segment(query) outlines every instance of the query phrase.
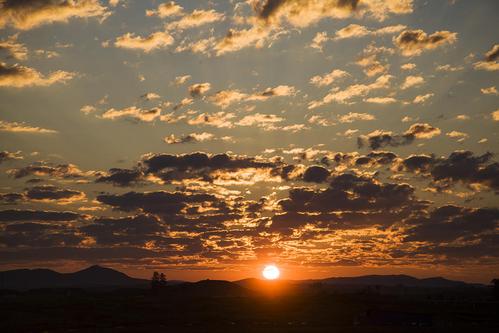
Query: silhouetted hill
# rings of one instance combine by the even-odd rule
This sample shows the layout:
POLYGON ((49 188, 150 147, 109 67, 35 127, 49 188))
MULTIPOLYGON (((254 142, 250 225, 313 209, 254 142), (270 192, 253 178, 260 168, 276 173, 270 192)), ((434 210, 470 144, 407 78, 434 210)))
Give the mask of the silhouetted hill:
POLYGON ((149 282, 148 280, 132 278, 121 272, 111 269, 95 265, 77 272, 69 273, 60 273, 47 269, 23 269, 0 272, 0 289, 14 289, 21 290, 45 288, 72 288, 70 287, 85 288, 118 287, 135 287, 148 286, 149 282))
MULTIPOLYGON (((196 295, 223 296, 241 296, 246 295, 248 291, 279 292, 297 291, 304 288, 308 285, 319 284, 333 287, 337 286, 354 287, 374 286, 395 287, 400 286, 426 288, 454 288, 470 286, 483 286, 476 284, 469 284, 464 282, 450 280, 440 277, 426 278, 420 279, 406 275, 368 275, 355 277, 338 277, 310 280, 286 280, 270 281, 252 278, 232 282, 217 280, 203 280, 195 283, 174 280, 166 282, 168 286, 173 287, 170 292, 180 291, 196 295)), ((46 288, 100 288, 123 287, 149 287, 150 280, 133 278, 116 270, 95 265, 74 273, 60 273, 47 269, 22 269, 0 272, 0 289, 9 289, 22 290, 46 288)))
POLYGON ((420 279, 406 275, 365 275, 367 276, 349 277, 336 277, 317 280, 308 280, 303 282, 310 283, 320 283, 328 285, 345 286, 401 286, 410 287, 433 288, 444 288, 448 287, 450 288, 470 286, 479 286, 476 284, 470 284, 460 281, 449 280, 441 277, 426 278, 420 279))

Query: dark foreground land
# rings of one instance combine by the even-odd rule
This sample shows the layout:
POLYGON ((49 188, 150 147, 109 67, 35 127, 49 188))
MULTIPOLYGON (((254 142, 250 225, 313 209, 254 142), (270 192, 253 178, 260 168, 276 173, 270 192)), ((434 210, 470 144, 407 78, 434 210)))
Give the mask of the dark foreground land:
POLYGON ((258 291, 223 281, 201 281, 203 282, 163 287, 156 290, 134 288, 109 290, 59 289, 43 289, 27 291, 2 291, 0 295, 0 332, 7 332, 180 332, 499 332, 499 303, 489 288, 450 288, 440 289, 367 287, 350 289, 345 287, 325 288, 320 285, 313 285, 301 290, 286 289, 276 285, 262 286, 258 291))

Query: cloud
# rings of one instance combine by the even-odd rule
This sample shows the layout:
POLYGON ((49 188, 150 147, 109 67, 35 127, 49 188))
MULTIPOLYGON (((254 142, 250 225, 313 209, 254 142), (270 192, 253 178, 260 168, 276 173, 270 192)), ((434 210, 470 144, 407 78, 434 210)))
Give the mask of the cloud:
POLYGON ((4 222, 21 221, 74 221, 82 217, 82 215, 75 213, 71 212, 57 211, 49 211, 27 210, 4 210, 0 212, 0 221, 4 222))
POLYGON ((490 86, 492 87, 482 88, 480 90, 482 94, 491 95, 497 95, 499 94, 495 86, 490 86))
POLYGON ((313 39, 311 45, 310 43, 310 47, 321 51, 323 50, 323 44, 330 39, 329 38, 327 35, 327 32, 317 32, 313 39))
POLYGON ((328 103, 335 102, 341 104, 352 104, 351 99, 369 94, 372 90, 377 90, 389 87, 389 83, 393 77, 390 75, 382 75, 376 79, 376 81, 368 85, 364 84, 358 84, 352 85, 343 90, 334 89, 321 100, 317 101, 313 101, 308 104, 308 109, 313 109, 328 103))
POLYGON ((191 77, 191 75, 186 75, 182 76, 177 76, 173 82, 173 84, 177 85, 178 86, 182 85, 188 81, 191 77))
POLYGON ((342 19, 347 18, 355 14, 362 15, 367 14, 379 20, 383 20, 391 14, 403 14, 412 12, 412 0, 393 0, 384 2, 369 0, 363 2, 356 0, 332 0, 320 1, 294 0, 266 0, 264 1, 254 0, 250 2, 256 13, 257 17, 263 24, 276 26, 285 23, 287 23, 295 27, 304 28, 326 18, 338 18, 342 19))
POLYGON ((163 3, 159 5, 158 6, 156 10, 146 10, 146 16, 157 16, 161 18, 169 17, 174 16, 180 16, 184 14, 183 11, 183 7, 172 1, 169 2, 163 3))
POLYGON ((330 174, 329 170, 323 167, 319 166, 312 166, 307 168, 303 174, 303 180, 306 182, 310 182, 321 183, 326 181, 330 174))
POLYGON ((419 55, 424 51, 435 49, 446 44, 454 44, 457 40, 457 34, 449 31, 438 31, 428 36, 423 30, 406 30, 393 39, 394 44, 398 47, 403 56, 415 56, 419 55))
POLYGON ((493 232, 499 225, 499 209, 493 208, 468 208, 450 205, 439 207, 426 216, 410 219, 407 222, 410 228, 404 241, 419 241, 435 243, 448 242, 456 241, 460 238, 474 239, 479 240, 479 234, 486 232, 493 232))
POLYGON ((266 128, 272 128, 272 124, 276 123, 281 122, 285 119, 283 118, 273 114, 268 114, 254 113, 256 114, 249 115, 242 118, 241 120, 236 123, 236 125, 241 126, 251 126, 255 125, 259 127, 266 128))
POLYGON ((205 132, 201 133, 192 133, 184 136, 178 137, 174 136, 173 134, 167 137, 165 137, 164 141, 169 144, 175 144, 192 143, 208 141, 214 139, 214 134, 205 132))
POLYGON ((208 98, 209 101, 218 106, 225 108, 232 104, 244 101, 264 101, 272 97, 279 97, 292 96, 296 95, 297 91, 295 87, 291 86, 283 85, 279 85, 279 86, 268 88, 263 91, 258 92, 249 94, 242 92, 238 90, 226 90, 220 91, 213 95, 208 98))
POLYGON ((21 193, 14 193, 0 194, 1 199, 10 203, 31 201, 40 202, 49 202, 64 205, 87 199, 85 193, 78 191, 67 189, 60 189, 52 185, 43 185, 41 186, 35 186, 26 190, 21 193))
POLYGON ((166 30, 183 30, 201 26, 207 24, 216 22, 223 21, 225 18, 224 14, 216 12, 215 10, 201 10, 197 9, 192 12, 183 16, 182 18, 177 21, 172 22, 166 25, 166 30))
POLYGON ((184 98, 177 104, 173 107, 174 112, 175 111, 179 109, 189 105, 193 103, 193 99, 191 98, 184 98))
POLYGON ((373 98, 368 98, 364 100, 365 102, 377 104, 392 104, 397 102, 397 100, 395 98, 391 97, 371 97, 373 98))
POLYGON ((160 116, 161 110, 160 108, 154 108, 147 110, 142 109, 134 106, 122 109, 117 109, 111 108, 101 115, 101 118, 105 119, 109 119, 113 120, 118 118, 129 117, 136 120, 144 122, 152 122, 160 116))
POLYGON ((110 14, 105 6, 102 6, 98 0, 74 0, 70 1, 62 0, 2 0, 0 4, 0 29, 8 25, 20 30, 28 30, 46 24, 61 22, 66 22, 71 18, 87 18, 94 17, 105 18, 110 14))
POLYGON ((432 179, 432 186, 439 190, 447 188, 460 182, 467 185, 474 190, 480 190, 472 184, 480 184, 497 191, 499 188, 499 164, 493 161, 491 152, 476 156, 470 151, 455 151, 447 157, 436 157, 432 155, 413 155, 399 162, 395 165, 395 169, 401 171, 406 171, 425 174, 432 179))
POLYGON ((17 60, 26 60, 28 57, 28 50, 24 44, 20 43, 18 43, 17 38, 18 38, 18 34, 17 34, 10 36, 3 40, 0 40, 0 51, 4 50, 9 56, 17 60))
POLYGON ((188 90, 190 95, 193 97, 198 97, 204 94, 210 90, 211 88, 211 84, 206 82, 207 83, 202 83, 196 84, 189 86, 188 90))
POLYGON ((401 86, 401 88, 402 90, 409 89, 409 88, 419 86, 425 83, 425 81, 423 77, 419 76, 407 76, 401 86))
POLYGON ((491 49, 485 53, 485 61, 490 62, 492 62, 498 60, 499 56, 499 44, 495 44, 491 49))
POLYGON ((116 186, 122 186, 122 187, 134 185, 139 185, 145 181, 145 175, 141 170, 135 169, 130 170, 128 169, 112 168, 106 173, 100 173, 99 177, 96 179, 96 183, 110 183, 116 186))
POLYGON ((177 53, 188 51, 195 53, 205 54, 211 57, 211 52, 215 44, 215 37, 210 37, 208 38, 202 39, 195 41, 191 42, 187 38, 182 41, 175 49, 176 54, 177 53))
POLYGON ((234 52, 250 46, 255 45, 259 48, 263 46, 263 44, 270 34, 271 33, 268 28, 265 28, 256 26, 249 29, 236 30, 230 28, 225 37, 218 41, 214 47, 217 56, 219 56, 229 52, 234 52))
POLYGON ((2 151, 0 151, 0 164, 1 164, 6 161, 13 160, 19 160, 23 159, 23 158, 20 151, 16 152, 2 151))
POLYGON ((452 131, 447 133, 446 132, 446 136, 451 137, 449 138, 454 138, 458 139, 458 142, 461 142, 470 136, 466 133, 461 132, 457 131, 452 131))
POLYGON ((499 69, 499 62, 497 61, 499 56, 499 44, 495 44, 490 50, 485 53, 483 61, 480 61, 473 64, 474 68, 478 70, 494 71, 498 71, 499 69))
POLYGON ((158 31, 144 38, 140 36, 136 36, 132 33, 127 33, 123 35, 118 37, 114 43, 114 47, 129 49, 136 49, 141 50, 148 53, 154 50, 159 49, 165 48, 169 46, 174 43, 174 39, 168 32, 164 32, 158 31))
POLYGON ((358 139, 358 144, 359 148, 367 145, 374 150, 389 146, 395 147, 403 145, 407 145, 413 143, 415 139, 429 139, 441 134, 441 130, 426 123, 418 123, 411 126, 407 131, 402 134, 393 134, 390 132, 379 131, 379 130, 373 132, 366 136, 360 136, 358 139))
POLYGON ((341 116, 338 117, 339 122, 342 123, 352 123, 352 122, 361 120, 364 121, 369 121, 377 119, 373 116, 373 115, 365 113, 355 113, 349 112, 348 114, 341 116))
POLYGON ((318 87, 327 86, 333 83, 336 79, 343 78, 351 75, 345 71, 337 69, 336 69, 334 70, 333 70, 329 73, 322 75, 324 76, 317 75, 313 77, 310 79, 310 83, 318 87))
POLYGON ((247 94, 243 93, 238 90, 222 90, 213 95, 208 98, 208 100, 214 104, 223 108, 225 108, 231 105, 231 104, 239 102, 243 100, 247 97, 247 94))
POLYGON ((202 113, 188 120, 187 123, 191 125, 199 125, 212 126, 220 128, 232 128, 233 124, 232 119, 235 118, 235 114, 231 113, 227 113, 223 111, 219 112, 209 114, 207 113, 202 113))
POLYGON ((10 175, 17 179, 22 178, 29 176, 48 176, 60 178, 78 178, 86 176, 76 165, 72 164, 60 164, 56 165, 48 164, 44 162, 36 162, 21 168, 14 169, 7 171, 10 175))
POLYGON ((424 103, 434 96, 434 94, 432 93, 427 93, 429 94, 421 95, 416 96, 412 102, 414 104, 420 104, 424 103))
POLYGON ((0 63, 0 87, 10 87, 19 88, 35 86, 49 86, 56 83, 64 83, 72 79, 76 76, 76 73, 63 71, 59 70, 59 71, 52 72, 46 76, 34 69, 29 67, 16 64, 11 66, 9 66, 4 63, 0 63))
POLYGON ((24 123, 11 122, 5 121, 0 120, 0 131, 6 132, 17 133, 28 133, 47 134, 51 134, 58 133, 58 132, 54 130, 31 126, 24 123))
POLYGON ((146 192, 142 193, 138 192, 129 192, 120 195, 116 194, 103 194, 97 196, 97 200, 102 203, 106 204, 122 211, 128 212, 137 211, 154 214, 165 215, 173 215, 181 213, 184 208, 187 208, 188 203, 203 203, 216 202, 217 198, 213 195, 182 192, 174 192, 159 191, 155 192, 146 192))
POLYGON ((417 210, 425 207, 427 203, 419 201, 414 196, 414 188, 407 184, 382 183, 371 177, 345 173, 340 173, 331 180, 328 188, 317 190, 306 188, 294 188, 289 191, 289 198, 278 201, 284 214, 277 214, 272 217, 271 230, 278 230, 284 233, 288 230, 297 228, 309 224, 330 230, 353 229, 369 226, 388 226, 408 216, 412 210, 417 210))
POLYGON ((358 38, 370 35, 375 35, 373 36, 379 35, 392 34, 397 33, 407 28, 405 25, 398 25, 388 26, 375 30, 371 30, 364 26, 356 24, 351 24, 346 27, 336 31, 334 39, 338 40, 350 38, 358 38))
POLYGON ((452 66, 448 64, 444 65, 441 65, 437 66, 436 70, 438 71, 451 72, 455 72, 463 70, 465 68, 462 66, 452 66))

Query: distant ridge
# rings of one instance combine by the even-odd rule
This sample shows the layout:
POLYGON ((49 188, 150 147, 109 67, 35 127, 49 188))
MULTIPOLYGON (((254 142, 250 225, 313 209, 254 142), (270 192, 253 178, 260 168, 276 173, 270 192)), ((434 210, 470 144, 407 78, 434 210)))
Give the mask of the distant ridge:
MULTIPOLYGON (((192 283, 188 282, 169 280, 166 285, 177 286, 176 290, 198 294, 241 295, 250 290, 258 290, 275 282, 274 288, 284 289, 315 284, 320 284, 330 286, 358 287, 371 286, 398 287, 396 286, 427 288, 483 287, 483 285, 451 280, 440 277, 424 278, 420 279, 406 275, 368 275, 355 277, 335 277, 322 279, 302 280, 281 280, 273 282, 254 278, 250 278, 232 282, 217 280, 204 280, 192 283)), ((94 265, 82 270, 71 273, 61 273, 48 269, 20 269, 0 272, 0 289, 25 290, 47 288, 109 288, 122 287, 131 288, 135 287, 144 288, 149 286, 150 280, 133 278, 121 272, 110 268, 94 265)))
POLYGON ((46 288, 88 288, 121 287, 135 287, 146 286, 149 282, 149 280, 133 278, 123 273, 113 269, 95 265, 82 270, 71 273, 61 273, 47 269, 22 269, 0 272, 0 289, 9 289, 22 290, 46 288))
POLYGON ((450 280, 440 277, 423 278, 421 279, 406 275, 365 275, 367 276, 349 277, 336 277, 317 280, 308 280, 303 282, 312 283, 321 283, 329 285, 348 286, 364 286, 373 285, 382 286, 396 286, 415 287, 436 288, 478 286, 477 284, 471 284, 461 281, 450 280))

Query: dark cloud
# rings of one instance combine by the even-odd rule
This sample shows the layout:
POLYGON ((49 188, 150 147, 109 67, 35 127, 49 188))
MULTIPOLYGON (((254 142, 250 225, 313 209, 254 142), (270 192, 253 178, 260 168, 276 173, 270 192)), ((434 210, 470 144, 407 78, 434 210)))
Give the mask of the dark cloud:
POLYGON ((0 164, 1 164, 6 161, 11 160, 22 159, 22 157, 19 152, 0 151, 0 164))
POLYGON ((202 95, 211 89, 211 84, 209 83, 198 83, 200 84, 196 84, 189 86, 188 90, 189 94, 193 97, 198 97, 202 95))
POLYGON ((475 156, 471 151, 455 151, 447 158, 438 159, 431 170, 431 175, 434 181, 441 183, 445 183, 462 182, 467 184, 476 183, 483 184, 497 191, 499 190, 499 163, 496 162, 490 163, 493 154, 487 153, 480 156, 475 156))
POLYGON ((76 213, 65 211, 50 211, 28 210, 4 210, 0 212, 0 221, 6 222, 17 221, 74 221, 84 216, 76 213))
POLYGON ((472 240, 477 238, 479 234, 486 232, 494 232, 499 225, 499 209, 495 208, 467 208, 449 205, 440 207, 432 211, 430 215, 408 220, 407 224, 411 226, 405 241, 414 241, 433 242, 438 243, 455 241, 459 239, 468 240, 472 240))
POLYGON ((81 227, 80 231, 96 240, 97 243, 103 245, 116 245, 120 244, 137 245, 143 245, 149 241, 157 241, 163 238, 159 235, 167 230, 156 216, 148 215, 139 215, 137 216, 113 219, 114 218, 101 218, 94 220, 92 224, 81 227))
POLYGON ((422 172, 428 172, 431 168, 435 161, 435 157, 430 155, 412 155, 402 160, 399 170, 401 170, 419 173, 422 172))
POLYGON ((329 170, 325 168, 318 166, 311 166, 306 169, 303 175, 303 180, 307 182, 311 182, 320 183, 326 181, 330 174, 329 170))
POLYGON ((144 175, 142 171, 135 169, 127 169, 113 168, 109 170, 108 174, 100 176, 96 180, 97 183, 110 183, 117 186, 124 186, 122 187, 128 186, 135 185, 139 184, 144 181, 144 175))
POLYGON ((52 224, 32 223, 19 223, 17 224, 10 224, 6 226, 3 232, 0 236, 0 243, 10 248, 21 247, 41 247, 76 246, 83 240, 82 236, 76 234, 74 229, 70 227, 52 224))
POLYGON ((50 185, 45 185, 41 186, 36 186, 29 189, 25 192, 26 198, 33 200, 66 200, 77 199, 81 198, 85 196, 83 192, 73 190, 65 189, 60 189, 54 186, 50 185))
POLYGON ((393 134, 390 132, 376 131, 366 136, 360 136, 357 141, 359 148, 361 148, 367 145, 373 150, 389 146, 396 147, 413 143, 415 139, 428 139, 441 134, 440 129, 426 123, 418 123, 413 125, 406 131, 402 134, 393 134))
POLYGON ((0 193, 0 201, 11 204, 14 203, 25 200, 25 195, 22 193, 0 193))
POLYGON ((495 44, 492 48, 492 49, 485 53, 485 60, 489 62, 493 62, 496 61, 499 57, 499 44, 495 44))
POLYGON ((385 165, 390 164, 397 158, 397 155, 391 152, 373 151, 366 155, 359 157, 355 159, 355 165, 360 166, 373 166, 373 167, 385 165))
POLYGON ((434 49, 441 46, 454 43, 457 39, 457 34, 449 31, 438 31, 430 35, 426 34, 423 30, 405 30, 393 39, 394 43, 400 50, 403 55, 408 56, 420 55, 424 51, 434 49))
POLYGON ((180 155, 160 154, 154 154, 148 155, 143 159, 141 163, 144 167, 144 172, 153 174, 166 182, 170 182, 174 180, 197 178, 207 181, 211 181, 213 177, 212 173, 216 171, 235 171, 248 168, 263 169, 273 169, 281 164, 277 162, 261 161, 251 157, 223 154, 211 155, 200 152, 180 155))
POLYGON ((29 165, 25 167, 16 169, 10 170, 10 174, 15 178, 21 178, 29 176, 49 176, 61 178, 78 178, 84 176, 82 172, 78 168, 78 167, 72 164, 63 164, 55 165, 49 164, 42 162, 38 162, 29 165))
POLYGON ((285 214, 273 216, 273 220, 278 226, 286 221, 284 228, 294 227, 313 222, 321 222, 336 228, 355 227, 363 225, 388 225, 400 220, 413 210, 418 210, 427 206, 427 202, 417 200, 414 195, 414 188, 407 184, 382 183, 370 177, 346 173, 334 177, 327 189, 316 190, 308 188, 295 188, 289 191, 289 197, 278 202, 285 214))
POLYGON ((181 192, 170 192, 161 191, 157 192, 147 192, 143 193, 135 192, 129 192, 121 195, 109 194, 105 194, 97 196, 98 201, 123 211, 131 211, 140 210, 146 213, 169 215, 179 214, 190 203, 205 203, 218 201, 215 196, 208 194, 200 194, 181 192))

